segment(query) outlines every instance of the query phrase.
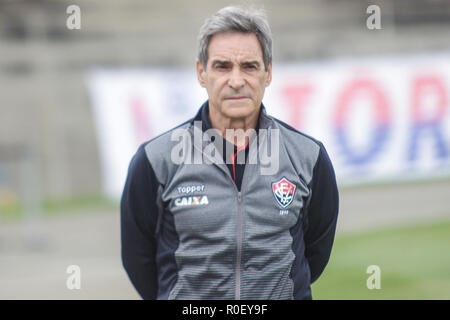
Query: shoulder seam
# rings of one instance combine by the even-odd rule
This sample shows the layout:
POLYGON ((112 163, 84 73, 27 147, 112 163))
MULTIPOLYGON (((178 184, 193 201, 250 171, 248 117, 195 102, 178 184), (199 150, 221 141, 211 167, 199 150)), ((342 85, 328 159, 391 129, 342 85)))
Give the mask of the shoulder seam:
POLYGON ((160 134, 153 138, 142 143, 143 146, 144 144, 144 148, 149 144, 154 141, 163 136, 185 125, 193 121, 194 118, 192 118, 188 120, 166 131, 160 134))
MULTIPOLYGON (((144 143, 139 146, 137 151, 135 155, 136 156, 140 153, 142 152, 143 154, 142 156, 144 157, 147 169, 151 171, 156 179, 156 182, 161 185, 163 185, 162 184, 157 177, 146 151, 145 146, 146 148, 146 143, 144 143)), ((149 174, 149 172, 146 173, 149 174)))

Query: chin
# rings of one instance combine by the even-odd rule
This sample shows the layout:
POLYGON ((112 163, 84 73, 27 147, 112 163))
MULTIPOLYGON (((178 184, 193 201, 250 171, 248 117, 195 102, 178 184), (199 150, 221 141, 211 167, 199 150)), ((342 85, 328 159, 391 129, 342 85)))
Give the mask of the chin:
POLYGON ((258 111, 253 104, 247 103, 243 104, 241 101, 241 103, 237 103, 232 101, 231 102, 227 101, 223 106, 223 110, 226 115, 231 118, 240 118, 247 117, 258 111))

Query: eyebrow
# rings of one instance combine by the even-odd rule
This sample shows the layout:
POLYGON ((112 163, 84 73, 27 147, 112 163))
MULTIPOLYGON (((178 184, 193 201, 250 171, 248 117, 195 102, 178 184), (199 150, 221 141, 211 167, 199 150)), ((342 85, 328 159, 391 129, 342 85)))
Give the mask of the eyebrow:
POLYGON ((223 60, 214 60, 212 63, 213 67, 214 66, 218 64, 223 64, 221 65, 226 64, 231 64, 231 61, 223 60))
POLYGON ((245 66, 254 65, 257 67, 261 66, 259 65, 261 64, 257 61, 246 61, 240 64, 245 66))
MULTIPOLYGON (((212 66, 218 65, 226 65, 231 64, 231 61, 227 60, 213 60, 212 62, 212 66)), ((259 68, 260 64, 258 61, 254 60, 255 61, 245 61, 240 64, 241 66, 245 66, 254 65, 259 68)))

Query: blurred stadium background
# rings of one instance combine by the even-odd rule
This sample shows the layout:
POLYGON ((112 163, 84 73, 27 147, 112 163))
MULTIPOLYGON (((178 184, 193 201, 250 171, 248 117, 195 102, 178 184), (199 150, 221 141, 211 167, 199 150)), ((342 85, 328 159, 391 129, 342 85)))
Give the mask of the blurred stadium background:
MULTIPOLYGON (((138 297, 121 266, 118 199, 108 185, 110 175, 124 175, 113 170, 121 167, 105 160, 111 144, 105 136, 108 132, 97 116, 116 102, 104 106, 96 76, 118 77, 125 83, 139 80, 142 75, 151 83, 174 72, 194 72, 197 32, 205 18, 230 2, 216 0, 202 1, 117 1, 0 0, 0 299, 134 299, 138 297), (81 30, 69 30, 66 25, 68 5, 77 4, 81 10, 81 30), (80 265, 82 274, 80 290, 67 290, 68 265, 80 265)), ((336 159, 341 195, 340 217, 335 245, 327 270, 312 288, 315 299, 450 299, 450 61, 450 0, 353 1, 349 0, 236 1, 230 4, 262 4, 268 12, 274 38, 274 69, 277 65, 320 73, 319 79, 327 79, 327 66, 336 75, 353 71, 353 61, 370 61, 362 64, 376 69, 381 58, 381 69, 368 72, 380 79, 407 81, 409 73, 426 66, 443 85, 435 98, 431 92, 430 107, 422 109, 440 117, 425 123, 430 136, 415 144, 419 166, 404 162, 399 173, 391 162, 398 162, 400 158, 385 151, 381 159, 387 169, 379 176, 366 171, 377 170, 377 165, 350 170, 330 141, 331 157, 336 159), (368 265, 378 265, 381 269, 381 290, 369 290, 366 286, 368 265), (378 5, 381 10, 381 30, 369 30, 366 25, 368 5, 378 5), (396 63, 410 60, 398 71, 396 63), (362 174, 368 179, 358 179, 362 174)), ((162 129, 157 126, 142 132, 135 142, 121 141, 126 150, 122 156, 128 161, 139 142, 157 135, 162 129)), ((404 86, 394 86, 394 111, 398 101, 417 112, 408 104, 404 86)), ((404 123, 395 118, 406 114, 391 114, 392 126, 420 128, 418 123, 404 123)), ((353 117, 363 117, 360 122, 371 125, 371 114, 354 112, 353 117)), ((129 128, 120 124, 110 129, 118 137, 129 128)), ((402 137, 392 142, 392 148, 407 148, 402 137)), ((361 152, 374 141, 359 140, 361 152)), ((289 115, 281 112, 287 122, 295 125, 289 115)), ((354 133, 358 125, 347 132, 354 133)), ((333 136, 329 131, 323 138, 333 136)), ((332 115, 322 114, 326 120, 332 115)))

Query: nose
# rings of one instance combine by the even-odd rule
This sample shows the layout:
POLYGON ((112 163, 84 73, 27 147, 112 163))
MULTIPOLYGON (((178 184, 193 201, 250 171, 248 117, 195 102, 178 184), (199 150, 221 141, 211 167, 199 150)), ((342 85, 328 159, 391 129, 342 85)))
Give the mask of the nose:
POLYGON ((240 89, 245 85, 245 81, 243 77, 239 68, 234 68, 231 73, 230 76, 228 83, 229 86, 235 90, 239 90, 240 89))

